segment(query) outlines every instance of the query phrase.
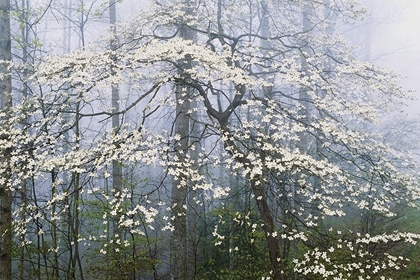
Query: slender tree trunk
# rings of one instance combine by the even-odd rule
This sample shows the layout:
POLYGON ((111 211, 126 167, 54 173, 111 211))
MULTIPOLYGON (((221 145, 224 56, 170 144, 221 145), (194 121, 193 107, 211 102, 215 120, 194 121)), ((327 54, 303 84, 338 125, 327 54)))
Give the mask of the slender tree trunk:
MULTIPOLYGON (((71 271, 71 279, 84 279, 83 269, 80 256, 79 245, 80 221, 80 215, 79 211, 80 203, 80 173, 74 171, 73 176, 73 185, 74 191, 73 198, 74 196, 73 207, 73 218, 71 222, 72 226, 71 235, 72 233, 71 239, 74 245, 74 253, 72 257, 71 264, 72 264, 71 271), (79 270, 79 273, 76 271, 79 270)), ((80 104, 78 101, 76 104, 76 122, 75 131, 76 145, 78 150, 80 144, 80 125, 79 121, 80 117, 80 104)))
MULTIPOLYGON (((261 16, 260 25, 261 35, 265 38, 271 38, 270 24, 269 17, 270 19, 269 9, 268 5, 267 0, 262 0, 260 4, 261 6, 261 16)), ((260 45, 265 56, 269 56, 269 53, 272 49, 272 43, 268 40, 262 39, 260 45)), ((266 98, 272 98, 272 86, 263 86, 263 93, 266 98)), ((264 67, 266 72, 268 68, 271 67, 271 62, 269 58, 264 61, 264 67)), ((269 83, 274 84, 274 79, 272 75, 265 75, 264 79, 265 78, 269 83)), ((252 31, 249 32, 252 33, 252 31)), ((266 132, 269 133, 269 131, 266 132)))
MULTIPOLYGON (((194 279, 197 271, 197 267, 199 260, 202 256, 200 256, 198 247, 203 236, 200 231, 202 225, 201 221, 205 219, 205 213, 204 202, 202 199, 202 190, 196 188, 195 189, 191 182, 188 194, 188 209, 187 207, 188 232, 189 236, 188 241, 188 279, 194 279)), ((190 158, 194 165, 193 168, 195 172, 200 172, 199 165, 199 152, 201 148, 200 141, 200 129, 197 121, 199 116, 197 111, 193 111, 191 114, 190 127, 191 125, 190 146, 194 148, 190 152, 190 158)), ((191 109, 197 108, 198 104, 196 101, 191 101, 191 109)))
MULTIPOLYGON (((172 197, 172 224, 174 228, 171 243, 171 271, 173 279, 178 280, 185 280, 189 277, 188 272, 191 265, 188 261, 188 249, 187 212, 188 178, 183 173, 182 167, 178 167, 179 175, 173 178, 172 197)), ((175 142, 174 147, 176 156, 180 165, 186 162, 190 140, 190 126, 189 111, 191 107, 191 103, 190 99, 192 88, 184 85, 177 85, 175 90, 176 108, 176 116, 174 130, 175 134, 179 136, 179 141, 175 142)), ((184 39, 195 40, 195 32, 185 25, 180 26, 180 37, 184 39)), ((191 15, 194 11, 195 7, 195 0, 183 0, 184 7, 188 7, 187 13, 191 15)), ((185 69, 192 68, 191 60, 187 58, 187 63, 184 64, 185 69)), ((180 69, 181 76, 183 71, 180 69)))
MULTIPOLYGON (((202 199, 202 190, 200 189, 194 188, 193 182, 189 182, 189 187, 187 200, 188 204, 187 211, 187 232, 188 236, 187 253, 188 273, 187 275, 188 279, 194 279, 197 272, 197 267, 199 260, 201 257, 199 253, 199 245, 203 235, 200 232, 200 222, 204 220, 205 213, 204 202, 202 199)), ((192 168, 196 172, 200 172, 199 163, 199 153, 202 145, 200 138, 201 127, 198 121, 199 117, 198 109, 199 103, 195 100, 190 100, 189 109, 191 111, 189 125, 190 129, 189 144, 190 149, 189 151, 190 159, 194 166, 192 168)), ((182 36, 193 41, 197 41, 197 35, 195 31, 191 30, 187 30, 182 36)), ((195 0, 189 0, 189 7, 195 7, 195 0)), ((192 15, 195 13, 194 9, 189 8, 188 14, 192 15)), ((193 93, 193 89, 189 88, 188 90, 191 95, 193 93)), ((187 66, 192 68, 192 64, 187 66)), ((191 98, 188 95, 187 98, 191 98)))
MULTIPOLYGON (((84 275, 83 270, 79 248, 80 220, 80 195, 81 191, 80 178, 80 173, 76 172, 72 172, 73 192, 73 208, 68 210, 74 215, 69 214, 70 232, 71 236, 68 239, 72 241, 74 248, 72 251, 72 246, 70 243, 70 257, 69 261, 70 267, 69 275, 71 280, 80 279, 84 279, 84 275)), ((80 130, 80 109, 80 101, 76 100, 75 105, 75 132, 74 130, 76 140, 75 144, 78 150, 80 146, 81 133, 80 130)), ((81 8, 80 14, 80 18, 81 24, 79 25, 80 37, 79 43, 83 49, 85 46, 84 30, 87 19, 84 14, 84 10, 81 8)), ((80 1, 83 7, 84 0, 80 1)), ((72 6, 72 1, 70 0, 69 5, 72 6)))
POLYGON ((256 179, 251 179, 251 188, 254 194, 255 200, 263 221, 263 229, 265 233, 268 251, 274 280, 280 280, 285 279, 281 272, 280 255, 280 249, 279 244, 277 238, 272 234, 276 231, 273 216, 268 204, 268 199, 264 189, 263 184, 259 178, 254 178, 256 179))
POLYGON ((66 13, 67 20, 64 21, 63 28, 63 48, 64 54, 66 54, 70 52, 71 48, 71 34, 72 36, 71 27, 72 23, 71 20, 73 15, 72 14, 72 0, 65 0, 64 5, 64 13, 66 13))
MULTIPOLYGON (((119 110, 119 86, 116 82, 111 85, 112 97, 111 95, 112 101, 111 99, 112 105, 112 125, 113 133, 117 135, 120 125, 120 121, 119 116, 117 113, 119 110)), ((121 162, 117 160, 113 160, 112 165, 112 186, 115 193, 120 193, 122 189, 122 169, 121 162)), ((110 43, 110 47, 111 51, 115 51, 117 47, 116 36, 116 2, 115 0, 111 0, 109 9, 110 13, 110 18, 111 32, 113 37, 110 43)), ((111 69, 111 73, 114 74, 116 73, 113 67, 111 69)))
MULTIPOLYGON (((173 179, 172 196, 172 221, 174 229, 171 244, 172 269, 173 279, 178 280, 183 280, 187 279, 187 272, 188 268, 187 261, 187 232, 186 209, 186 201, 188 192, 187 185, 188 178, 182 172, 178 166, 179 174, 180 175, 173 179)), ((190 102, 187 96, 187 90, 189 90, 183 86, 179 85, 176 88, 176 109, 175 134, 180 136, 180 140, 175 143, 175 152, 178 160, 181 164, 186 161, 186 157, 189 143, 189 120, 187 113, 190 107, 190 102)))
MULTIPOLYGON (((305 116, 301 121, 305 124, 309 123, 309 117, 310 119, 309 113, 310 109, 308 100, 310 98, 308 94, 308 88, 304 87, 300 88, 299 97, 300 103, 299 116, 305 116)), ((306 33, 310 33, 312 26, 310 22, 310 18, 312 14, 312 8, 305 3, 302 8, 303 13, 302 24, 302 31, 306 33)), ((307 61, 306 56, 311 54, 312 50, 308 47, 302 47, 301 63, 303 75, 310 75, 307 72, 308 65, 307 61)), ((298 145, 301 153, 309 152, 309 140, 305 135, 305 133, 301 133, 299 136, 301 140, 299 141, 298 145)))
MULTIPOLYGON (((57 206, 55 201, 53 204, 52 202, 52 211, 51 209, 52 214, 52 218, 53 218, 51 222, 52 230, 52 245, 54 249, 53 258, 53 279, 59 279, 58 260, 58 254, 55 249, 56 248, 58 247, 57 228, 57 220, 55 219, 57 206)), ((56 172, 54 168, 51 172, 52 190, 52 198, 54 198, 56 194, 56 187, 55 182, 56 184, 56 172)))
MULTIPOLYGON (((118 114, 119 108, 119 85, 116 83, 112 83, 111 88, 111 94, 112 118, 112 130, 113 135, 117 136, 120 126, 120 119, 118 114)), ((121 199, 122 186, 123 182, 122 177, 122 164, 120 160, 112 160, 112 189, 117 200, 121 199)), ((110 0, 109 10, 111 34, 112 38, 110 42, 110 47, 111 51, 114 52, 117 48, 117 40, 116 38, 117 34, 116 25, 117 21, 116 6, 116 0, 110 0)), ((113 225, 113 232, 115 237, 122 238, 121 232, 118 227, 118 222, 120 218, 119 212, 117 210, 117 215, 114 220, 113 225)), ((115 70, 113 66, 111 66, 111 74, 115 75, 115 70)), ((113 61, 117 60, 113 52, 112 57, 113 61)), ((127 275, 129 275, 129 272, 121 271, 127 275)), ((121 260, 115 260, 119 263, 121 263, 121 260)), ((133 270, 135 274, 135 269, 133 269, 133 270)))
MULTIPOLYGON (((263 222, 263 228, 265 235, 270 261, 272 272, 272 276, 274 280, 282 280, 286 277, 282 274, 282 269, 280 255, 280 247, 277 238, 272 234, 276 231, 274 218, 268 203, 268 198, 264 186, 263 180, 261 180, 260 176, 256 176, 253 178, 249 178, 252 192, 253 192, 257 206, 263 222)), ((220 120, 223 133, 226 137, 224 144, 225 150, 231 154, 236 156, 236 160, 246 166, 252 169, 254 165, 238 147, 231 138, 232 138, 231 134, 227 126, 227 119, 218 119, 220 120)))
MULTIPOLYGON (((27 66, 28 62, 28 57, 29 35, 29 30, 27 22, 28 17, 27 12, 30 6, 29 0, 21 0, 21 21, 25 23, 21 29, 22 43, 22 63, 27 66)), ((20 217, 23 222, 26 219, 27 211, 27 195, 29 188, 30 180, 26 179, 22 182, 21 199, 21 213, 20 217)), ((22 280, 26 279, 25 272, 25 247, 20 245, 19 250, 18 278, 18 279, 22 280)), ((22 74, 23 82, 22 92, 23 102, 25 102, 28 98, 28 89, 27 80, 29 75, 27 67, 25 67, 22 74)), ((30 119, 30 115, 25 115, 25 119, 23 125, 25 128, 29 123, 30 119)), ((23 231, 19 236, 19 240, 22 245, 26 235, 23 231)), ((29 145, 27 145, 25 149, 29 150, 29 145)))
MULTIPOLYGON (((281 272, 281 261, 285 262, 287 260, 281 260, 280 257, 282 256, 278 239, 273 234, 277 229, 274 221, 275 221, 269 205, 267 196, 265 190, 269 187, 269 183, 256 180, 251 180, 251 187, 256 199, 257 206, 264 222, 263 228, 266 235, 266 240, 271 264, 273 271, 273 278, 277 280, 286 278, 281 272), (258 199, 259 197, 263 199, 258 199)), ((271 38, 270 24, 269 17, 270 19, 269 8, 267 0, 261 0, 261 33, 264 38, 271 38)), ((270 40, 263 39, 261 43, 262 50, 267 56, 272 48, 272 44, 270 40)), ((272 86, 264 86, 263 89, 264 98, 273 99, 272 86)), ((264 66, 266 71, 271 68, 271 63, 269 59, 267 59, 264 66)), ((274 84, 274 78, 268 75, 264 78, 271 84, 274 84)), ((271 134, 269 127, 268 125, 266 130, 267 136, 271 134)))
MULTIPOLYGON (((0 153, 2 167, 0 176, 2 180, 0 187, 0 280, 7 280, 11 279, 11 265, 12 245, 11 222, 11 191, 9 187, 9 182, 11 178, 11 170, 10 166, 11 148, 1 148, 0 153)), ((0 135, 1 141, 9 141, 7 133, 9 110, 12 106, 11 89, 11 75, 9 65, 11 61, 11 46, 10 23, 9 13, 10 9, 10 0, 0 0, 0 99, 0 110, 6 113, 5 117, 1 120, 3 127, 1 127, 2 132, 0 135)))
MULTIPOLYGON (((21 245, 25 240, 26 233, 20 233, 19 236, 19 240, 20 244, 19 251, 18 278, 20 280, 24 280, 26 279, 25 274, 25 247, 21 245)), ((28 180, 24 179, 23 185, 21 193, 21 201, 22 207, 21 211, 20 218, 23 222, 26 218, 27 206, 27 198, 28 180)))

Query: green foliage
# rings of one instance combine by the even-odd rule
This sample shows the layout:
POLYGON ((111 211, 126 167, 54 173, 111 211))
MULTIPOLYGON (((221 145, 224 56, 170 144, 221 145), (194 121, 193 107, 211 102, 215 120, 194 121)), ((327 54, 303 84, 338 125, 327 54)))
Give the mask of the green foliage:
POLYGON ((213 245, 209 253, 210 257, 199 265, 199 271, 197 279, 238 279, 260 279, 269 275, 270 266, 264 233, 260 226, 261 221, 258 218, 255 209, 247 214, 243 214, 234 210, 236 206, 225 206, 220 209, 214 210, 211 215, 220 219, 218 223, 216 223, 212 241, 213 245))
MULTIPOLYGON (((413 246, 412 244, 399 243, 394 246, 390 251, 395 255, 401 255, 410 260, 410 262, 407 262, 405 267, 399 270, 395 271, 388 271, 388 275, 392 275, 392 278, 398 280, 409 280, 420 279, 420 249, 418 243, 413 246)), ((399 229, 401 231, 417 232, 418 234, 420 231, 420 223, 419 219, 420 213, 420 209, 416 208, 408 207, 402 212, 400 217, 392 222, 392 226, 399 229)))
POLYGON ((143 244, 149 244, 145 237, 136 236, 131 241, 115 239, 108 246, 104 246, 101 248, 94 248, 88 251, 87 256, 87 271, 90 279, 105 280, 123 280, 136 279, 136 277, 146 275, 155 269, 158 262, 152 259, 148 256, 147 249, 143 244))

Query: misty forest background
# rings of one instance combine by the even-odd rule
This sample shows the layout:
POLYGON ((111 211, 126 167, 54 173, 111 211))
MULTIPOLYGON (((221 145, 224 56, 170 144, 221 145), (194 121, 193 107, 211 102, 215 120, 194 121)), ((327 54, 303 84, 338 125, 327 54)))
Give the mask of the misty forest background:
MULTIPOLYGON (((401 76, 380 65, 400 66, 389 59, 394 53, 386 40, 377 37, 382 27, 398 22, 406 6, 385 6, 393 1, 310 0, 0 0, 0 174, 0 279, 67 279, 126 280, 149 279, 420 279, 420 226, 418 204, 420 194, 418 156, 420 123, 416 111, 415 93, 407 89, 401 76)), ((395 52, 405 52, 407 45, 395 52)))

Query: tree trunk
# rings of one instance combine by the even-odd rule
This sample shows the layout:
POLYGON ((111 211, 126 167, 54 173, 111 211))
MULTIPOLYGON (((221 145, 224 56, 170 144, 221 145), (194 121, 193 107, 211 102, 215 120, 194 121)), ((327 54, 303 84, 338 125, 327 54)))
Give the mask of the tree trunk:
MULTIPOLYGON (((58 220, 54 219, 51 221, 52 229, 52 247, 55 249, 58 247, 57 226, 57 221, 58 220)), ((58 256, 58 252, 54 249, 53 258, 53 279, 59 279, 59 275, 58 256)), ((52 196, 50 197, 54 198, 56 194, 56 178, 57 174, 54 168, 51 172, 52 192, 52 196)), ((53 216, 57 215, 56 214, 57 204, 55 201, 53 204, 52 202, 52 207, 51 211, 53 216)))
MULTIPOLYGON (((186 209, 186 200, 188 191, 187 186, 187 182, 188 178, 182 174, 182 170, 178 167, 180 173, 178 177, 173 179, 172 198, 172 207, 173 225, 174 229, 172 239, 172 257, 172 269, 173 279, 178 280, 183 280, 187 279, 187 272, 188 268, 187 261, 187 234, 186 209)), ((186 161, 186 157, 189 141, 189 120, 187 113, 190 107, 190 102, 186 96, 185 87, 178 85, 176 88, 176 109, 175 134, 180 136, 180 140, 175 143, 175 152, 179 162, 181 164, 186 161)))
MULTIPOLYGON (((7 280, 11 279, 11 263, 12 245, 11 222, 11 191, 8 184, 11 178, 10 160, 11 152, 11 148, 1 148, 0 155, 2 165, 0 177, 2 181, 0 185, 0 280, 7 280)), ((11 93, 11 75, 8 62, 11 61, 11 47, 10 24, 9 12, 10 12, 10 0, 0 0, 0 86, 0 110, 7 113, 2 120, 2 132, 0 136, 2 141, 9 141, 7 133, 9 110, 12 104, 11 93)))
MULTIPOLYGON (((119 87, 117 83, 113 83, 111 86, 112 96, 111 95, 112 117, 112 125, 113 133, 117 135, 120 125, 120 121, 118 113, 119 109, 119 87)), ((112 165, 112 183, 113 189, 116 193, 120 193, 122 189, 122 169, 121 162, 117 160, 113 160, 112 165)), ((110 18, 111 32, 113 37, 110 43, 110 47, 111 51, 115 51, 117 47, 115 38, 116 34, 116 0, 111 0, 109 9, 110 13, 110 18)), ((115 71, 112 66, 111 70, 111 74, 115 75, 115 71)), ((114 231, 115 233, 116 228, 114 226, 114 231)))
POLYGON ((251 179, 251 188, 253 192, 258 209, 262 218, 263 224, 263 229, 265 234, 270 261, 274 280, 280 280, 284 279, 284 278, 281 272, 280 257, 280 249, 279 244, 277 238, 273 234, 275 231, 274 219, 270 209, 267 201, 267 197, 264 189, 264 185, 258 178, 251 179))
MULTIPOLYGON (((272 272, 272 276, 274 280, 282 280, 286 278, 282 273, 280 254, 280 247, 277 238, 272 234, 276 231, 275 227, 274 218, 268 203, 268 199, 264 188, 264 184, 259 176, 256 176, 250 179, 251 189, 254 195, 257 206, 263 222, 263 228, 265 235, 270 261, 272 272)), ((227 120, 218 119, 226 125, 222 125, 222 130, 224 135, 227 136, 224 145, 225 150, 235 156, 237 161, 250 168, 251 170, 254 166, 253 163, 245 156, 244 152, 240 150, 233 140, 230 132, 226 124, 227 120)))
MULTIPOLYGON (((180 174, 173 179, 172 196, 172 224, 174 228, 171 245, 171 270, 172 278, 176 280, 183 280, 188 279, 189 263, 188 263, 187 212, 188 178, 183 173, 182 167, 176 167, 180 174)), ((177 158, 177 162, 181 165, 186 162, 187 158, 190 134, 190 122, 188 112, 191 107, 190 97, 192 88, 184 85, 177 85, 175 90, 176 106, 176 116, 174 130, 175 134, 178 135, 180 140, 174 143, 175 154, 177 158)), ((180 25, 180 37, 184 39, 195 40, 195 32, 185 25, 180 25)), ((191 15, 194 11, 195 4, 195 0, 185 0, 184 4, 188 9, 187 13, 191 15)), ((187 69, 192 67, 191 60, 187 58, 184 68, 187 69)), ((180 69, 181 76, 184 69, 180 69)))
MULTIPOLYGON (((22 43, 22 63, 27 66, 28 63, 28 55, 29 37, 28 12, 30 8, 30 4, 29 0, 22 0, 20 10, 20 20, 25 23, 21 29, 22 43)), ((23 222, 26 218, 27 212, 27 196, 29 189, 30 183, 30 179, 25 179, 22 183, 22 189, 20 193, 21 197, 20 205, 22 209, 21 212, 20 218, 23 222)), ((21 245, 18 253, 19 257, 18 272, 18 279, 23 280, 27 278, 27 275, 25 275, 25 247, 21 245)), ((28 84, 27 80, 29 76, 28 69, 24 68, 22 75, 23 81, 22 90, 22 94, 23 100, 27 100, 29 91, 28 84)), ((26 232, 21 232, 19 235, 19 240, 22 245, 25 240, 26 232)), ((26 126, 30 121, 30 115, 26 113, 25 118, 23 125, 26 126)), ((29 145, 26 145, 25 149, 29 149, 29 145)))
MULTIPOLYGON (((113 135, 117 135, 120 125, 120 121, 118 113, 119 109, 119 85, 116 83, 111 83, 111 96, 112 118, 112 131, 113 135)), ((122 189, 122 168, 120 160, 112 160, 112 188, 117 199, 119 199, 122 189)), ((110 47, 111 51, 115 51, 117 46, 116 45, 116 25, 116 0, 111 0, 109 9, 110 15, 110 22, 112 38, 110 42, 110 47)), ((113 223, 113 232, 115 235, 119 234, 118 227, 118 223, 119 219, 118 214, 113 223)), ((113 66, 111 66, 111 74, 115 76, 115 70, 113 66)), ((112 54, 112 59, 115 60, 114 54, 112 54)))
MULTIPOLYGON (((120 119, 118 114, 119 110, 119 83, 111 83, 111 95, 112 117, 112 132, 115 137, 118 133, 120 126, 120 119)), ((122 184, 123 183, 122 176, 122 164, 120 160, 112 160, 112 189, 117 200, 121 200, 122 184)), ((116 25, 117 20, 116 7, 116 0, 112 0, 108 3, 110 4, 109 8, 110 24, 111 34, 112 38, 110 42, 110 47, 111 51, 114 52, 117 48, 117 43, 116 38, 117 34, 116 25)), ((122 239, 121 231, 118 227, 118 223, 120 219, 119 211, 118 210, 113 223, 113 233, 116 238, 122 239)), ((111 75, 115 75, 116 71, 115 72, 114 66, 111 66, 111 75)), ((114 62, 116 59, 114 53, 111 54, 114 62)), ((115 260, 119 264, 121 264, 121 260, 115 260)), ((125 273, 129 274, 129 272, 122 271, 120 270, 121 273, 125 273)), ((134 274, 136 269, 133 269, 134 274)))

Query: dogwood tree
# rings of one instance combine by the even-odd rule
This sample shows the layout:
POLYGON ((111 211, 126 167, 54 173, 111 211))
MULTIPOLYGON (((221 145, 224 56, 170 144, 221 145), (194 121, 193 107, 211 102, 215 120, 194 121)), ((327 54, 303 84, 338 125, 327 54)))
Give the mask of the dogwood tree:
MULTIPOLYGON (((394 231, 378 233, 351 231, 341 226, 354 209, 392 218, 398 206, 413 203, 419 196, 415 162, 404 150, 395 148, 373 129, 388 114, 398 108, 410 96, 398 85, 398 75, 357 59, 343 38, 330 31, 334 23, 357 19, 362 11, 353 1, 288 1, 218 0, 214 1, 176 1, 163 5, 156 1, 129 23, 121 25, 113 46, 109 49, 110 38, 106 37, 92 45, 63 56, 49 58, 30 79, 41 88, 42 94, 13 107, 12 118, 17 123, 23 112, 30 111, 33 119, 28 130, 17 126, 7 131, 14 149, 11 158, 13 168, 9 183, 11 190, 18 188, 23 180, 30 179, 54 189, 53 195, 40 205, 26 205, 35 212, 25 220, 18 220, 20 209, 16 209, 15 232, 43 219, 58 220, 63 218, 70 196, 77 191, 87 200, 100 202, 103 207, 98 207, 103 224, 85 231, 80 228, 75 240, 100 247, 99 254, 110 254, 131 246, 136 250, 138 237, 147 237, 150 231, 172 232, 172 272, 176 280, 192 278, 188 265, 187 220, 192 200, 199 204, 216 199, 222 204, 229 201, 231 187, 218 170, 241 177, 241 183, 252 198, 259 217, 258 222, 245 219, 250 213, 234 212, 233 223, 246 224, 252 231, 261 230, 265 240, 270 269, 257 275, 266 279, 293 279, 297 275, 309 275, 315 279, 367 279, 390 269, 398 269, 408 260, 384 252, 378 255, 371 250, 371 245, 384 246, 390 242, 417 242, 418 234, 394 231), (111 168, 119 163, 125 170, 133 167, 137 176, 149 168, 150 184, 123 185, 111 194, 105 189, 111 168), (81 179, 73 190, 63 187, 66 172, 81 179), (73 147, 65 148, 63 142, 66 132, 78 130, 73 147), (119 106, 110 105, 112 86, 119 84, 119 106), (116 115, 121 120, 117 134, 111 121, 116 115), (116 221, 114 235, 109 230, 109 221, 116 221), (57 175, 53 182, 48 175, 52 172, 57 175), (29 142, 32 149, 22 150, 29 142), (292 252, 291 241, 297 249, 292 252)), ((221 215, 212 232, 215 246, 219 246, 229 238, 218 229, 225 221, 221 215)), ((44 253, 59 251, 60 243, 44 253)), ((19 246, 27 246, 32 240, 23 240, 19 246)), ((44 237, 42 227, 37 234, 44 237)), ((155 275, 160 272, 152 265, 155 275)))

